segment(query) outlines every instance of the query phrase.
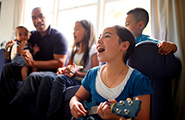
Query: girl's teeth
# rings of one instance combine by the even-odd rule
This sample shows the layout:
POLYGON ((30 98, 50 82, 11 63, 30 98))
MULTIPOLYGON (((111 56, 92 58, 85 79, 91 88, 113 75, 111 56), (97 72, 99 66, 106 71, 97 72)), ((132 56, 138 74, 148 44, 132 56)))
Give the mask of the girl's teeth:
POLYGON ((101 47, 98 47, 98 51, 101 52, 103 52, 105 49, 101 47))

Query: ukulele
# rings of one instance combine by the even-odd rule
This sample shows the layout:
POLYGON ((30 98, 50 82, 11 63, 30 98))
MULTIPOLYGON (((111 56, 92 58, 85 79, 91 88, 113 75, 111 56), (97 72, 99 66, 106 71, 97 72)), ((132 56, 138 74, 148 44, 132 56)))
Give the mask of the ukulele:
MULTIPOLYGON (((75 64, 71 65, 66 66, 70 69, 70 73, 68 73, 64 72, 63 74, 69 77, 73 77, 74 74, 79 71, 83 69, 83 66, 79 66, 75 64)), ((60 71, 64 71, 66 68, 67 67, 64 67, 60 68, 60 71)), ((59 74, 58 72, 57 74, 59 74)))
MULTIPOLYGON (((122 100, 117 103, 112 103, 111 106, 111 111, 116 114, 120 116, 122 116, 128 119, 128 118, 132 118, 136 117, 138 113, 140 110, 141 105, 141 101, 139 100, 132 100, 129 98, 128 97, 126 101, 124 101, 122 100)), ((80 119, 76 119, 73 117, 72 116, 71 120, 97 120, 102 119, 98 116, 97 111, 97 107, 99 106, 96 106, 95 102, 91 102, 89 103, 85 101, 84 104, 84 106, 86 109, 88 111, 86 116, 84 117, 78 118, 80 119)))

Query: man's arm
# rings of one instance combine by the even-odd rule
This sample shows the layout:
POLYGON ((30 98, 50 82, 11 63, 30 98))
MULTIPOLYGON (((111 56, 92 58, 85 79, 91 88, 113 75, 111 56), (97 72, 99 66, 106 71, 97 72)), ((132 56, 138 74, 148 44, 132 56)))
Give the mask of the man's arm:
POLYGON ((67 55, 58 55, 54 54, 54 60, 44 61, 33 61, 33 65, 31 66, 36 67, 42 69, 57 69, 59 67, 63 67, 65 64, 65 60, 66 62, 67 55))
POLYGON ((30 50, 24 50, 22 53, 22 55, 26 61, 28 65, 28 66, 40 68, 38 69, 57 69, 59 67, 63 67, 65 64, 65 60, 66 62, 67 55, 63 55, 59 54, 61 55, 57 54, 54 54, 54 58, 53 60, 43 61, 37 61, 33 60, 32 54, 28 51, 30 50))

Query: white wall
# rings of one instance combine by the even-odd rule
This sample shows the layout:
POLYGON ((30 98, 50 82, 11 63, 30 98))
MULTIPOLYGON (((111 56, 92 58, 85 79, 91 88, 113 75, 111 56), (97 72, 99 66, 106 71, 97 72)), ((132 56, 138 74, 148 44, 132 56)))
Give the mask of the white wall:
POLYGON ((14 4, 14 0, 0 0, 1 2, 1 6, 0 21, 0 43, 4 41, 8 41, 11 40, 13 33, 14 28, 13 27, 13 16, 14 4))

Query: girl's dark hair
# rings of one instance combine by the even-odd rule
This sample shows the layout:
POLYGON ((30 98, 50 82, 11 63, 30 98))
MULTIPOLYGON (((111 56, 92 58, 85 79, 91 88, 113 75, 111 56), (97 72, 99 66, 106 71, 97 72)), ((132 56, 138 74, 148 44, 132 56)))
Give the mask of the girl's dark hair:
MULTIPOLYGON (((91 46, 95 43, 96 39, 96 37, 93 25, 90 21, 85 20, 81 20, 79 21, 75 21, 81 24, 85 29, 86 30, 86 34, 83 40, 82 39, 82 43, 85 48, 84 54, 81 61, 80 62, 80 66, 81 64, 84 68, 85 66, 86 65, 89 58, 89 52, 91 48, 91 46)), ((78 50, 79 48, 79 43, 74 44, 76 43, 74 43, 72 49, 71 59, 71 63, 73 63, 73 60, 74 56, 78 50)))
POLYGON ((128 41, 130 43, 129 48, 128 48, 126 53, 123 57, 123 62, 124 60, 125 64, 128 59, 130 55, 131 55, 135 48, 135 39, 133 35, 129 30, 124 27, 118 25, 114 25, 116 26, 112 26, 117 30, 117 33, 120 39, 120 42, 123 42, 128 41))

